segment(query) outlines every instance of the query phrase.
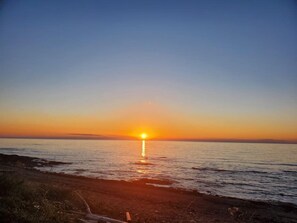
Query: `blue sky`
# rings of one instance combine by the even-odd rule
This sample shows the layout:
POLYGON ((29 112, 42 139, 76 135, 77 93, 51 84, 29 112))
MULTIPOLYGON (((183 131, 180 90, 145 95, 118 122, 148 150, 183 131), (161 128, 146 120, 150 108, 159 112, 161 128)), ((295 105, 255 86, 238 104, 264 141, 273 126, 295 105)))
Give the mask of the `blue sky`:
MULTIPOLYGON (((30 1, 3 1, 0 10, 0 107, 6 114, 30 111, 54 114, 81 114, 90 115, 96 113, 103 116, 128 108, 144 101, 163 105, 169 112, 174 111, 194 119, 212 116, 223 119, 233 117, 240 120, 253 121, 266 119, 278 128, 283 128, 287 125, 297 125, 295 119, 297 112, 297 1, 121 1, 30 1)), ((297 134, 297 129, 292 127, 289 136, 297 134)))

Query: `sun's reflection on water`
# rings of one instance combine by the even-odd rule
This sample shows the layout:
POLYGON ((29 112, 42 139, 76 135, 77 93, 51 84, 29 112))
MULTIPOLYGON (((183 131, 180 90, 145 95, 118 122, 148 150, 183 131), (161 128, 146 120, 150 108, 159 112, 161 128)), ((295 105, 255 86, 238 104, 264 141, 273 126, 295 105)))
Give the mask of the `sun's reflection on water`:
POLYGON ((141 164, 142 168, 138 169, 137 168, 137 172, 141 174, 145 174, 147 172, 145 168, 144 167, 147 163, 146 148, 146 140, 145 142, 146 134, 144 137, 142 134, 142 143, 141 158, 138 163, 141 164))
POLYGON ((143 158, 146 158, 146 154, 145 145, 145 141, 143 138, 142 143, 142 153, 141 154, 143 158))
POLYGON ((144 174, 146 173, 146 171, 142 169, 138 169, 137 172, 137 173, 144 174))

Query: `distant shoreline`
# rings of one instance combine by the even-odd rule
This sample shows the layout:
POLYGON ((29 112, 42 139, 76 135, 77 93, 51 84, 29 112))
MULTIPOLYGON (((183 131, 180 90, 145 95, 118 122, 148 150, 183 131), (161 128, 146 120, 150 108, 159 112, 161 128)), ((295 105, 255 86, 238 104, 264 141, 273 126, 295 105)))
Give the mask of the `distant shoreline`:
MULTIPOLYGON (((147 139, 150 141, 169 141, 176 142, 174 141, 181 142, 202 142, 223 143, 248 143, 273 144, 297 144, 297 141, 293 140, 284 140, 262 139, 250 139, 252 140, 244 139, 172 139, 163 138, 159 139, 147 139)), ((138 138, 130 137, 99 137, 93 136, 95 137, 72 137, 74 136, 66 137, 63 136, 59 137, 45 137, 15 136, 0 136, 0 139, 38 139, 59 140, 113 140, 134 141, 139 141, 139 139, 138 138)))

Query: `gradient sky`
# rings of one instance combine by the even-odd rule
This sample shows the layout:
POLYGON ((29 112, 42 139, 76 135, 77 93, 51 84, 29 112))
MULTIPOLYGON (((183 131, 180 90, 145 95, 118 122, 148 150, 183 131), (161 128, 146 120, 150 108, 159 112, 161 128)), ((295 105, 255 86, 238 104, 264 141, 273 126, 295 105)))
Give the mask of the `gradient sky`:
POLYGON ((172 1, 106 0, 90 1, 65 1, 61 0, 39 1, 3 0, 0 6, 0 136, 59 136, 76 134, 123 135, 135 136, 144 131, 154 138, 211 138, 276 139, 297 140, 297 2, 292 0, 266 1, 192 1, 188 0, 172 1))

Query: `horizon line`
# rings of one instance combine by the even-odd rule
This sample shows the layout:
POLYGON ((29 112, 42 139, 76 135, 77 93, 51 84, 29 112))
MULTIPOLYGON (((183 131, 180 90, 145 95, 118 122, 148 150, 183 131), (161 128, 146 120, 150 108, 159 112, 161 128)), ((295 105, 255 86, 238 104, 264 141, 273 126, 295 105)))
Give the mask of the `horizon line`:
MULTIPOLYGON (((226 139, 219 138, 152 138, 146 140, 153 141, 170 141, 193 142, 205 142, 240 143, 257 143, 278 144, 297 144, 297 140, 270 139, 259 139, 225 138, 226 139)), ((141 140, 140 138, 131 136, 108 136, 92 134, 68 134, 70 135, 62 136, 18 136, 4 135, 0 135, 0 138, 13 139, 44 139, 71 140, 141 140)))

